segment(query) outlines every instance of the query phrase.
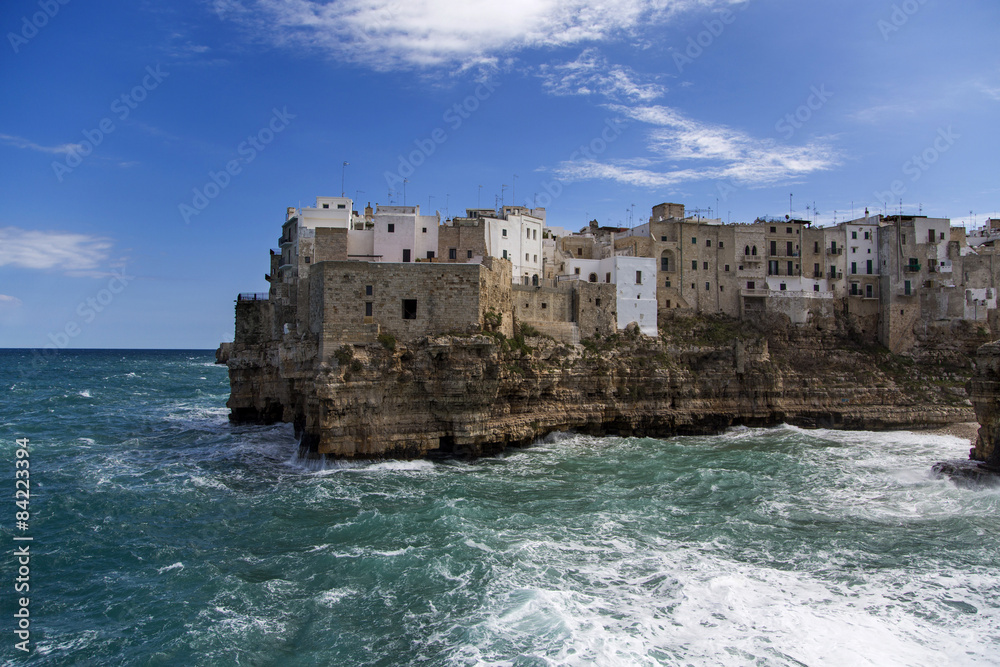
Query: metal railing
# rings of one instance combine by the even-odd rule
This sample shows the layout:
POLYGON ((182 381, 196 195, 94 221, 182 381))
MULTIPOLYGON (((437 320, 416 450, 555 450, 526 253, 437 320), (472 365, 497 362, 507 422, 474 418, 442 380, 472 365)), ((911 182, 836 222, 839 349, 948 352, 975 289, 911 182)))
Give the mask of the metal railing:
POLYGON ((241 293, 238 295, 237 302, 244 302, 267 301, 269 297, 269 293, 266 292, 262 293, 241 293))

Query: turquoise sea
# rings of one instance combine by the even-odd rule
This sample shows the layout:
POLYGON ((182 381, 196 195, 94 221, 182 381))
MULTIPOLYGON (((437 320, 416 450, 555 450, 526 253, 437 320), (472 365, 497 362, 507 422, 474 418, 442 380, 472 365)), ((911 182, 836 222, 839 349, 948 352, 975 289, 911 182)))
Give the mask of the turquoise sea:
POLYGON ((1000 665, 1000 488, 970 488, 931 476, 933 462, 967 457, 968 443, 957 438, 922 434, 736 428, 717 436, 660 440, 556 435, 525 449, 478 461, 394 461, 317 466, 299 460, 291 426, 231 426, 227 420, 228 375, 207 351, 64 351, 33 365, 31 351, 0 351, 0 475, 8 508, 0 511, 2 557, 0 652, 7 665, 1000 665), (14 536, 31 536, 30 592, 31 653, 15 649, 14 536), (30 522, 25 531, 14 525, 15 440, 30 438, 30 522))

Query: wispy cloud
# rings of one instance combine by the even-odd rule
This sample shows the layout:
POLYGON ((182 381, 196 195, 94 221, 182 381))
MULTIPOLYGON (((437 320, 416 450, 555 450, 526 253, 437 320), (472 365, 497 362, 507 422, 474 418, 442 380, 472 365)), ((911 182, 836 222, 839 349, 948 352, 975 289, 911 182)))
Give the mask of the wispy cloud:
POLYGON ((0 267, 8 266, 16 268, 46 270, 57 269, 74 276, 84 276, 105 275, 97 269, 107 260, 112 244, 110 240, 83 234, 57 231, 37 231, 27 230, 16 227, 0 228, 0 267))
POLYGON ((615 100, 624 100, 640 102, 650 102, 664 95, 667 91, 663 86, 652 83, 640 83, 635 72, 624 66, 611 64, 594 47, 583 50, 575 61, 552 65, 544 64, 539 67, 539 76, 542 80, 543 90, 554 95, 588 95, 597 94, 615 100))
POLYGON ((760 139, 728 126, 705 123, 688 118, 676 110, 665 106, 626 107, 612 104, 613 110, 631 119, 651 126, 648 137, 649 156, 627 160, 602 162, 594 159, 561 163, 555 170, 562 180, 606 179, 643 187, 668 187, 695 180, 727 180, 746 185, 763 185, 792 179, 839 165, 839 153, 826 143, 819 141, 802 146, 782 145, 772 139, 760 139))
POLYGON ((69 143, 52 146, 47 146, 41 145, 24 138, 0 133, 0 143, 18 148, 32 150, 52 154, 67 154, 80 149, 80 144, 69 143))
POLYGON ((467 67, 495 64, 501 55, 527 48, 564 46, 602 41, 647 25, 667 20, 674 14, 691 9, 732 4, 738 0, 512 0, 500 3, 489 0, 348 0, 328 3, 312 0, 214 0, 215 9, 221 17, 241 23, 258 38, 284 45, 304 46, 324 51, 335 57, 379 68, 452 66, 467 67))
POLYGON ((15 297, 7 295, 0 294, 0 308, 5 307, 18 307, 22 305, 22 301, 15 297))

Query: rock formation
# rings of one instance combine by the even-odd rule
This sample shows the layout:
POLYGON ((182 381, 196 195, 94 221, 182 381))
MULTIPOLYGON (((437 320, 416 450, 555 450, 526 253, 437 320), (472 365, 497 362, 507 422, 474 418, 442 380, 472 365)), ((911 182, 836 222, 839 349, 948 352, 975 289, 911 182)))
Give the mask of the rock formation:
MULTIPOLYGON (((933 363, 920 363, 852 338, 848 332, 702 317, 668 319, 655 339, 630 331, 572 346, 533 334, 529 327, 511 339, 497 333, 427 337, 403 344, 384 337, 379 344, 345 345, 327 363, 318 363, 315 345, 307 339, 278 341, 238 336, 229 351, 231 420, 238 422, 294 422, 304 454, 351 458, 418 457, 438 454, 483 455, 531 442, 553 431, 572 430, 605 434, 663 437, 678 434, 714 433, 733 425, 772 425, 784 422, 802 426, 859 429, 922 428, 972 420, 973 414, 964 386, 972 371, 967 349, 983 341, 966 338, 964 351, 951 334, 933 363)), ((1000 346, 994 351, 990 391, 997 386, 1000 346)), ((974 393, 988 388, 972 382, 974 393)))
POLYGON ((968 390, 980 427, 975 446, 970 452, 970 459, 981 462, 989 469, 1000 472, 1000 447, 995 446, 1000 439, 1000 340, 983 345, 979 348, 975 361, 975 372, 968 385, 968 390))

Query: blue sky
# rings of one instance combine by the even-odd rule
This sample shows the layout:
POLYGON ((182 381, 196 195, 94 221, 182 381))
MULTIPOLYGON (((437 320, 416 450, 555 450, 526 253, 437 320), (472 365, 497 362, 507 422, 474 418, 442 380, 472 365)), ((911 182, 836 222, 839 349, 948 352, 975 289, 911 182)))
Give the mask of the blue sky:
POLYGON ((0 83, 5 94, 0 121, 0 347, 212 348, 233 336, 233 300, 239 291, 266 291, 267 249, 275 246, 285 209, 342 191, 363 203, 404 203, 400 177, 407 176, 405 202, 451 214, 497 202, 547 205, 549 224, 577 230, 593 218, 610 225, 641 224, 657 202, 680 202, 736 222, 790 212, 825 224, 887 206, 970 224, 1000 212, 996 159, 1000 152, 1000 55, 994 47, 1000 5, 992 0, 821 1, 761 0, 517 0, 501 3, 474 0, 204 1, 165 7, 146 1, 15 0, 0 9, 0 83))

